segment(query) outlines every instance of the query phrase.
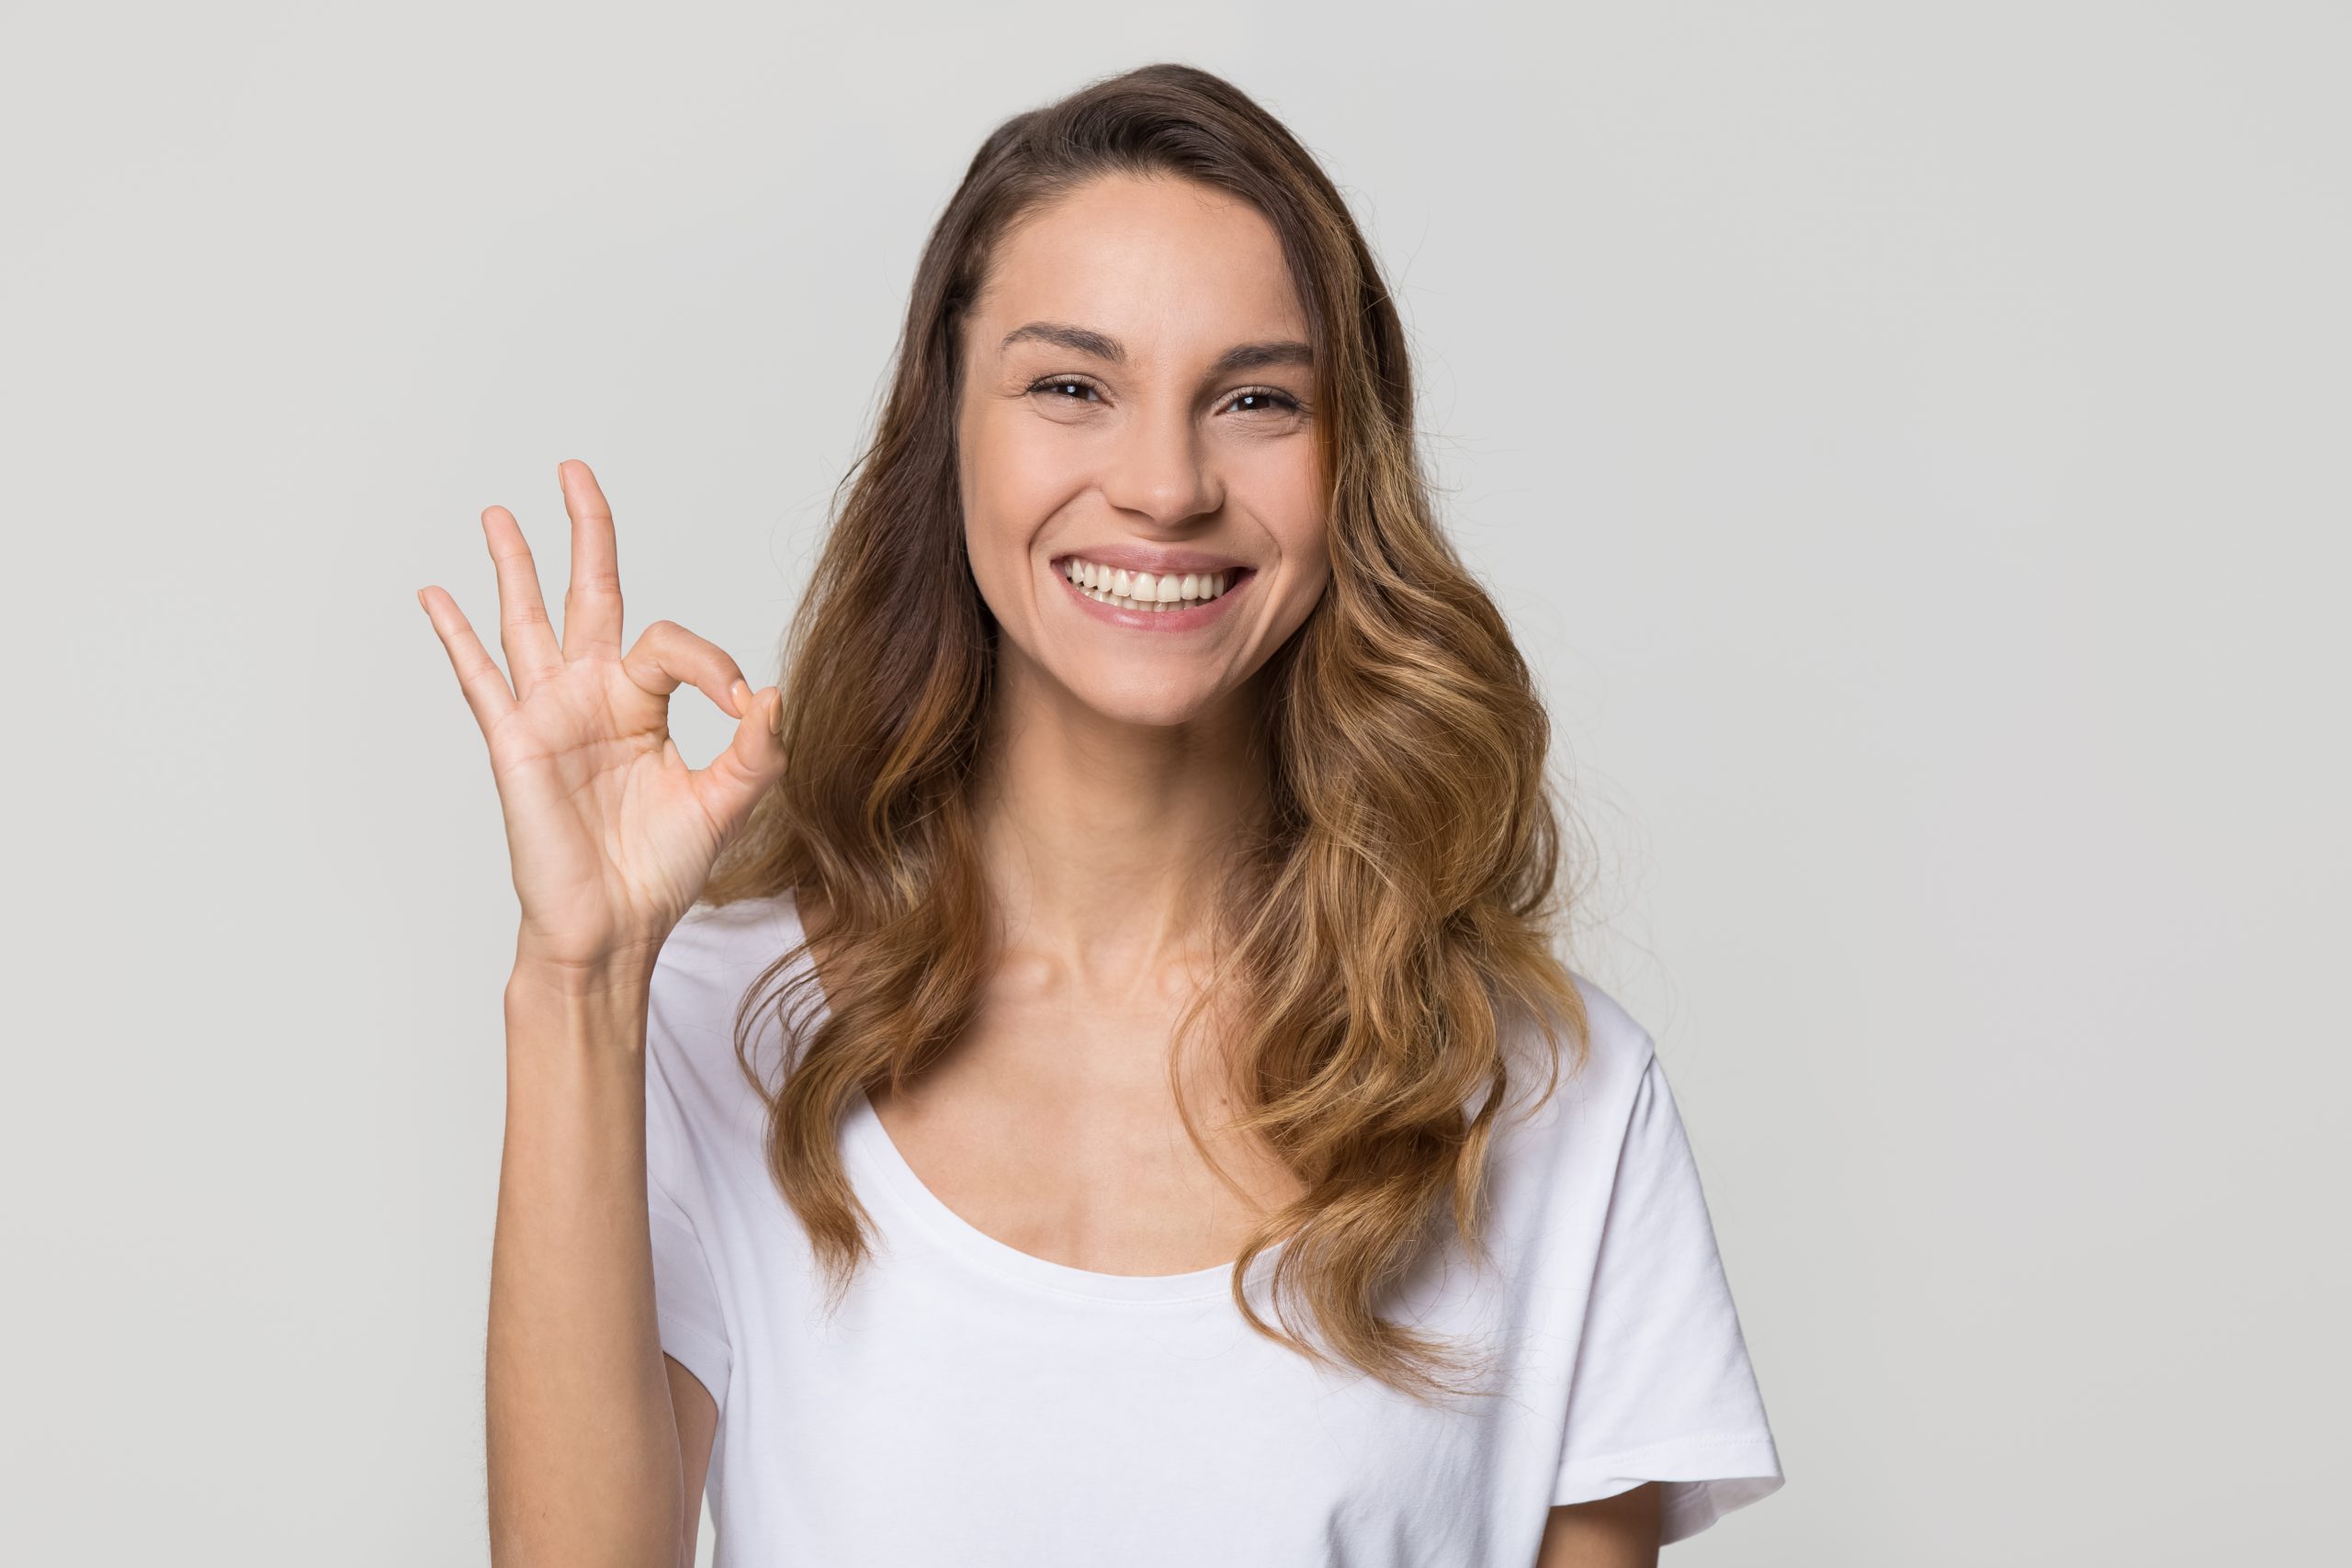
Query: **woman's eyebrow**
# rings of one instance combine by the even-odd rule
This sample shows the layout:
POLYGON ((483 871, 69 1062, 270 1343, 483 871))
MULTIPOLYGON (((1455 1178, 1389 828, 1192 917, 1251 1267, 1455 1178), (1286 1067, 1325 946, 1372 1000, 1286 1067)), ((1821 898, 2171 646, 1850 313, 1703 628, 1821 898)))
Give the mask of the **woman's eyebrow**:
MULTIPOLYGON (((1001 351, 1024 340, 1041 341, 1114 364, 1125 364, 1125 347, 1116 340, 1100 332, 1064 323, 1042 321, 1026 323, 1009 332, 1000 344, 1001 351)), ((1310 345, 1290 339, 1234 345, 1224 353, 1207 372, 1213 378, 1279 365, 1312 366, 1313 356, 1310 345)))

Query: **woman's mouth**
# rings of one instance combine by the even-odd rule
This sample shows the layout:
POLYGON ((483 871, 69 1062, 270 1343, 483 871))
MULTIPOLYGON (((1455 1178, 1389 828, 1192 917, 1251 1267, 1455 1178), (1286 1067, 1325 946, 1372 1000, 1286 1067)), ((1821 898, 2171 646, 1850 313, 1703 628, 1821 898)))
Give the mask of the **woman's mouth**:
POLYGON ((1212 571, 1154 574, 1116 569, 1071 555, 1053 561, 1053 568, 1080 608, 1104 623, 1139 630, 1177 632, 1205 626, 1223 615, 1228 601, 1256 575, 1255 569, 1234 566, 1212 571))

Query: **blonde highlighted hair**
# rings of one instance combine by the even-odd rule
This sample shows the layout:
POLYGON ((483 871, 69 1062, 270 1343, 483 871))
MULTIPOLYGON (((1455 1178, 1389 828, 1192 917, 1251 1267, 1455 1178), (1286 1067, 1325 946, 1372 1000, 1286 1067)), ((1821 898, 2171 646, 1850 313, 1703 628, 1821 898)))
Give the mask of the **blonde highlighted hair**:
MULTIPOLYGON (((1465 1391, 1457 1353, 1381 1315, 1387 1293, 1450 1226, 1482 1261, 1486 1156, 1512 1079, 1514 1038, 1542 1038, 1553 1092, 1565 1041, 1575 1070, 1589 1049, 1583 1000, 1553 941, 1566 906, 1545 711, 1501 615, 1441 531, 1415 439, 1413 386, 1403 328, 1371 252, 1334 185, 1278 120, 1221 77, 1165 62, 1130 71, 1009 119, 987 137, 933 229, 918 267, 886 403, 841 499, 784 650, 786 773, 723 854, 702 897, 713 905, 789 894, 815 918, 748 993, 736 1022, 738 1055, 768 1105, 767 1160, 839 1297, 870 1249, 836 1141, 839 1122, 865 1089, 917 1075, 966 1032, 989 971, 989 912, 971 799, 995 671, 996 628, 966 560, 955 445, 963 321, 1006 229, 1090 180, 1111 175, 1192 179, 1250 202, 1275 229, 1311 332, 1331 576, 1320 603, 1258 674, 1272 812, 1238 836, 1216 898, 1213 983, 1185 1012, 1177 1038, 1191 1036, 1213 996, 1231 1030, 1233 1129, 1263 1139, 1298 1178, 1304 1195, 1267 1217, 1233 1267, 1234 1301, 1253 1329, 1318 1361, 1345 1360, 1409 1394, 1465 1391), (790 1069, 772 1083, 752 1067, 749 1024, 769 1004, 794 1042, 790 1069), (1243 1287, 1255 1258, 1277 1244, 1275 1326, 1256 1312, 1243 1287), (1325 1344, 1304 1333, 1285 1303, 1302 1304, 1325 1344)), ((1171 1059, 1171 1084, 1188 1133, 1207 1156, 1171 1059)))

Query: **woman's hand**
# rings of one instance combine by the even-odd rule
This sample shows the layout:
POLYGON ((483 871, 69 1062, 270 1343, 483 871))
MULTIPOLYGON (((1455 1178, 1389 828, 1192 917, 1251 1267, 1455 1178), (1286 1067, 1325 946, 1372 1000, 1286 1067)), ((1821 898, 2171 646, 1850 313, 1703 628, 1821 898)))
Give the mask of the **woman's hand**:
POLYGON ((607 503, 586 464, 571 459, 557 469, 571 523, 571 577, 560 644, 548 623, 530 550, 511 512, 492 505, 481 516, 499 585, 502 644, 514 685, 502 674, 446 590, 427 586, 419 594, 489 745, 522 912, 517 963, 594 973, 621 967, 649 974, 664 939, 698 897, 719 850, 741 827, 759 795, 783 774, 786 760, 774 728, 782 710, 778 690, 751 691, 735 660, 715 645, 670 621, 653 621, 625 653, 614 528, 607 503), (690 683, 741 720, 729 747, 700 772, 688 769, 666 727, 669 694, 690 683))

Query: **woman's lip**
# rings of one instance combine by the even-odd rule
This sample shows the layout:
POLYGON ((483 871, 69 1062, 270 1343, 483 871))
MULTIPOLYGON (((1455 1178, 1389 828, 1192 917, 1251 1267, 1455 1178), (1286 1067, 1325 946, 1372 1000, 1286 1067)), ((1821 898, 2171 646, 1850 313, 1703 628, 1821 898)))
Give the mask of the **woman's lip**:
POLYGON ((1258 574, 1253 568, 1230 569, 1236 573, 1224 592, 1210 601, 1191 603, 1184 610, 1151 611, 1125 610, 1091 597, 1068 577, 1056 561, 1051 574, 1062 583, 1069 598, 1082 612, 1105 624, 1141 631, 1182 632, 1208 626, 1225 615, 1227 603, 1240 593, 1258 574))
POLYGON ((1065 570, 1069 562, 1078 560, 1128 572, 1150 572, 1153 576, 1245 572, 1254 570, 1237 562, 1182 552, 1158 555, 1121 547, 1105 547, 1097 553, 1072 551, 1052 558, 1049 564, 1057 570, 1065 570))

